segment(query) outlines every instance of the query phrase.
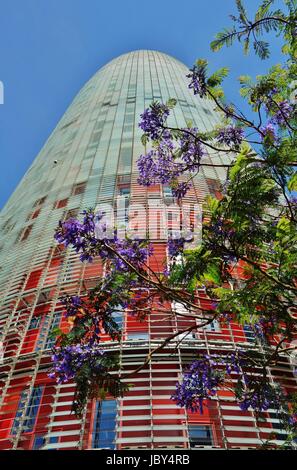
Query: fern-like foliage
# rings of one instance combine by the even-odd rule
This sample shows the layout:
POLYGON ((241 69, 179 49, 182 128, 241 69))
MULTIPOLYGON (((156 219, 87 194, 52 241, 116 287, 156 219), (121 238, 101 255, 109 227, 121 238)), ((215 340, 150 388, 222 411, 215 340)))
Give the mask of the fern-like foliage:
POLYGON ((227 67, 223 67, 218 70, 208 78, 207 83, 208 86, 213 87, 217 86, 221 84, 224 78, 226 78, 229 72, 229 70, 227 67))
POLYGON ((241 23, 248 25, 247 13, 242 1, 243 0, 236 0, 236 4, 239 15, 239 19, 241 23))
POLYGON ((253 42, 253 45, 255 53, 262 59, 264 59, 268 58, 270 54, 269 51, 269 43, 264 41, 257 40, 253 42))
POLYGON ((284 0, 290 14, 287 17, 280 9, 274 10, 271 9, 274 0, 264 0, 259 7, 253 20, 249 20, 245 7, 242 0, 235 0, 238 13, 238 16, 230 15, 234 25, 230 28, 226 28, 217 34, 215 39, 211 44, 212 51, 218 51, 224 46, 228 47, 232 46, 235 40, 243 43, 244 52, 246 55, 249 51, 251 38, 253 41, 253 48, 255 52, 261 59, 265 59, 269 57, 269 44, 265 41, 259 39, 262 34, 279 31, 286 34, 289 30, 292 36, 296 35, 297 29, 297 0, 284 0))
POLYGON ((238 33, 235 27, 231 27, 233 28, 226 28, 221 32, 217 33, 216 38, 215 40, 211 42, 211 49, 214 51, 218 51, 224 46, 228 46, 226 47, 232 46, 234 42, 238 36, 238 33))

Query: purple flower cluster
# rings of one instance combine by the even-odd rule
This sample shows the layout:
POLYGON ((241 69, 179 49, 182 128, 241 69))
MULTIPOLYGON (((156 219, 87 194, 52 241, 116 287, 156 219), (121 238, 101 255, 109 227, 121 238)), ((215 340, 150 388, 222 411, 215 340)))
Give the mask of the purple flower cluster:
POLYGON ((245 411, 251 408, 256 412, 260 412, 265 411, 270 408, 279 408, 280 404, 278 396, 275 389, 269 383, 265 382, 256 382, 252 379, 247 376, 244 376, 244 380, 246 387, 242 393, 240 393, 237 397, 239 401, 239 406, 241 410, 245 411))
POLYGON ((182 237, 178 238, 169 238, 168 241, 168 253, 170 258, 174 258, 183 251, 186 240, 182 237))
POLYGON ((286 125, 287 121, 289 121, 294 111, 294 107, 288 100, 284 100, 276 104, 269 101, 266 105, 266 110, 269 112, 273 111, 273 115, 270 120, 271 123, 277 125, 282 126, 286 125))
POLYGON ((274 142, 278 143, 279 141, 277 134, 278 129, 286 126, 288 122, 295 114, 295 106, 288 101, 289 100, 284 100, 278 103, 272 100, 270 96, 268 96, 268 100, 265 105, 266 111, 270 116, 265 126, 261 127, 260 129, 264 135, 262 135, 262 140, 267 142, 274 142))
POLYGON ((144 186, 150 186, 159 183, 166 184, 181 174, 183 170, 182 164, 176 161, 174 157, 174 145, 172 141, 168 139, 161 141, 157 148, 149 151, 147 155, 141 155, 137 162, 139 173, 138 183, 144 186))
POLYGON ((62 347, 56 347, 52 356, 53 367, 51 372, 48 374, 50 378, 56 378, 58 383, 64 383, 73 379, 83 366, 87 365, 93 372, 97 373, 103 370, 100 360, 104 354, 104 352, 98 344, 75 344, 62 347))
POLYGON ((242 128, 231 125, 220 129, 218 132, 217 139, 220 144, 231 146, 236 146, 240 145, 242 141, 244 136, 244 132, 242 128))
POLYGON ((197 171, 199 168, 201 159, 205 154, 204 148, 200 142, 197 137, 198 129, 196 128, 189 128, 187 129, 182 129, 182 136, 180 139, 180 143, 181 157, 183 161, 188 167, 187 169, 190 171, 197 171))
POLYGON ((56 231, 55 236, 56 241, 66 246, 74 244, 79 248, 81 242, 80 235, 84 233, 84 229, 82 224, 78 220, 71 218, 63 222, 59 221, 59 227, 56 231))
MULTIPOLYGON (((152 253, 152 246, 137 239, 119 239, 114 231, 112 237, 107 237, 106 224, 98 224, 102 218, 102 214, 96 215, 90 210, 85 215, 82 223, 75 219, 71 219, 64 222, 59 221, 59 226, 56 231, 55 237, 58 242, 64 244, 65 246, 72 245, 77 252, 81 253, 80 257, 81 261, 87 261, 91 262, 95 256, 99 256, 104 260, 109 260, 116 270, 125 271, 130 270, 124 260, 128 262, 138 269, 141 269, 142 265, 152 253), (100 238, 96 237, 100 232, 100 238), (101 236, 105 233, 105 238, 101 236)), ((75 302, 78 302, 76 298, 75 302)))
POLYGON ((184 375, 182 383, 176 385, 176 391, 172 398, 180 407, 185 407, 193 412, 200 411, 198 412, 203 413, 203 400, 215 395, 219 386, 223 383, 223 374, 213 368, 215 363, 207 357, 206 358, 194 361, 191 365, 188 372, 184 375))
POLYGON ((189 88, 192 89, 195 95, 197 94, 202 98, 205 96, 207 91, 206 86, 206 75, 205 66, 201 65, 194 65, 192 69, 190 69, 190 74, 186 75, 190 80, 189 88))
MULTIPOLYGON (((83 211, 83 223, 76 219, 72 218, 69 219, 64 222, 60 221, 55 233, 55 238, 57 242, 66 246, 71 245, 75 248, 76 252, 81 252, 81 261, 87 261, 91 262, 93 258, 92 252, 96 243, 95 231, 98 226, 100 221, 103 217, 103 213, 99 212, 95 214, 92 210, 87 210, 83 211)), ((105 224, 102 224, 102 231, 106 230, 105 224)))
POLYGON ((171 188, 173 196, 177 198, 179 200, 183 198, 191 187, 192 187, 192 184, 188 182, 181 182, 172 186, 171 188))
MULTIPOLYGON (((213 235, 231 239, 232 238, 236 235, 235 229, 231 227, 221 218, 217 218, 210 224, 208 228, 210 232, 212 232, 213 235)), ((228 261, 232 261, 234 260, 234 256, 230 255, 225 256, 225 255, 222 257, 228 261)))
POLYGON ((263 339, 265 337, 265 333, 263 328, 263 324, 260 319, 259 321, 251 325, 251 327, 256 337, 263 339))
POLYGON ((233 373, 238 374, 239 380, 235 388, 235 395, 240 408, 245 411, 251 408, 257 412, 264 411, 272 407, 278 408, 280 404, 279 394, 276 388, 271 385, 264 377, 254 376, 251 371, 255 363, 250 361, 248 356, 244 351, 236 350, 223 357, 219 355, 205 356, 205 358, 194 361, 191 365, 188 371, 184 374, 182 383, 176 385, 176 391, 172 398, 176 402, 178 406, 185 407, 193 412, 198 411, 203 412, 203 400, 211 397, 216 394, 218 387, 224 386, 225 376, 225 372, 229 375, 233 373), (219 365, 221 370, 216 370, 219 365))
MULTIPOLYGON (((125 261, 129 262, 130 264, 139 269, 140 269, 143 264, 153 253, 153 248, 151 244, 149 244, 146 246, 142 246, 142 243, 138 240, 131 240, 127 239, 121 240, 117 239, 114 247, 116 251, 121 257, 115 255, 111 259, 113 263, 116 270, 124 272, 130 270, 125 261)), ((107 258, 111 258, 108 255, 107 258)))
POLYGON ((169 108, 165 105, 157 102, 153 102, 144 112, 141 116, 141 120, 138 126, 143 130, 145 134, 153 140, 159 139, 162 133, 164 124, 166 120, 169 115, 169 108))
POLYGON ((190 184, 185 182, 177 183, 177 177, 186 172, 194 172, 199 171, 201 159, 205 154, 203 147, 196 137, 197 128, 187 129, 182 130, 182 135, 179 139, 179 144, 178 148, 173 141, 170 132, 164 131, 162 138, 156 147, 144 155, 141 155, 137 162, 139 173, 138 183, 144 186, 150 186, 158 183, 165 184, 170 184, 172 189, 172 194, 179 199, 183 197, 191 186, 190 184), (177 153, 177 149, 180 151, 177 153))
POLYGON ((288 419, 289 425, 294 428, 296 428, 297 426, 297 413, 294 413, 290 415, 288 419))
POLYGON ((233 372, 240 374, 242 373, 242 369, 247 363, 247 359, 245 353, 240 350, 236 350, 228 354, 224 360, 225 365, 227 374, 231 374, 233 372))
POLYGON ((275 141, 277 138, 276 134, 276 130, 274 126, 271 122, 268 122, 265 126, 261 127, 260 131, 261 130, 264 136, 263 139, 266 138, 267 138, 271 141, 275 141))
POLYGON ((61 299, 61 300, 65 307, 66 311, 66 317, 73 316, 75 316, 77 313, 78 309, 82 307, 82 302, 79 296, 66 296, 61 299))
POLYGON ((279 404, 278 396, 274 387, 264 380, 251 374, 250 367, 253 367, 253 363, 249 359, 246 353, 240 350, 229 353, 225 360, 226 366, 226 371, 229 375, 233 372, 237 373, 241 378, 235 389, 235 394, 240 408, 245 411, 251 407, 254 411, 259 412, 264 411, 273 406, 277 407, 279 404))

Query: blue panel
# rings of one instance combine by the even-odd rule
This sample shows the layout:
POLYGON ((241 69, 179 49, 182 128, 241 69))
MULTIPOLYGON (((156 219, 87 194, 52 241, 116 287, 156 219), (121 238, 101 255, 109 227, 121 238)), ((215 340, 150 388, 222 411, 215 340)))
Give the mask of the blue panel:
POLYGON ((97 402, 96 407, 94 419, 93 437, 92 444, 92 448, 108 448, 115 449, 115 433, 116 419, 117 409, 116 400, 107 400, 105 401, 97 402))

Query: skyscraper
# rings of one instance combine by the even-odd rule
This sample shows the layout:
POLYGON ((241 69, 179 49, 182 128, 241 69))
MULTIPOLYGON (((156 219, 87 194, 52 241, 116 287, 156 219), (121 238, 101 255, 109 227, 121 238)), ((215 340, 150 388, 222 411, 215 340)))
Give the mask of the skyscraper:
MULTIPOLYGON (((59 299, 64 294, 80 294, 94 285, 103 271, 99 261, 84 265, 73 251, 60 249, 53 237, 58 221, 77 215, 85 208, 99 205, 109 207, 116 204, 119 195, 123 204, 120 216, 123 222, 129 219, 128 203, 140 204, 149 213, 158 214, 149 228, 149 215, 144 220, 144 228, 150 235, 155 250, 150 266, 157 271, 163 269, 162 261, 166 256, 166 237, 171 224, 164 215, 172 197, 168 188, 157 185, 146 188, 137 183, 136 160, 143 151, 138 125, 140 113, 154 100, 165 101, 172 97, 177 99, 171 123, 182 128, 189 121, 203 131, 211 128, 221 119, 209 101, 194 97, 187 87, 187 68, 176 59, 155 51, 135 51, 116 58, 97 72, 79 92, 1 212, 0 290, 1 296, 0 326, 3 344, 3 359, 0 366, 0 385, 2 390, 0 410, 0 449, 178 448, 201 447, 219 448, 256 447, 274 430, 279 434, 275 442, 282 443, 282 432, 274 411, 270 409, 265 423, 259 423, 252 411, 240 411, 231 392, 220 393, 218 400, 212 400, 203 415, 177 408, 171 397, 182 369, 199 351, 230 349, 237 343, 246 348, 257 348, 256 340, 248 328, 236 324, 221 325, 215 322, 208 328, 198 332, 180 344, 174 343, 154 356, 150 363, 133 377, 133 388, 122 398, 90 401, 83 417, 79 419, 71 412, 74 384, 57 384, 48 377, 54 340, 50 333, 58 327, 65 331, 70 327, 62 315, 63 307, 59 299), (161 200, 164 209, 159 210, 161 200)), ((153 349, 169 334, 185 327, 193 320, 168 320, 161 312, 153 311, 147 321, 141 322, 123 311, 114 316, 125 332, 120 345, 104 337, 106 349, 120 352, 120 370, 131 371, 143 363, 149 351, 153 349)), ((207 194, 218 195, 220 181, 224 181, 225 173, 220 167, 202 168, 185 200, 190 208, 201 202, 207 194)), ((271 380, 283 374, 290 386, 295 384, 288 364, 283 362, 281 370, 271 367, 271 380)), ((209 154, 206 158, 220 162, 221 157, 209 154)))

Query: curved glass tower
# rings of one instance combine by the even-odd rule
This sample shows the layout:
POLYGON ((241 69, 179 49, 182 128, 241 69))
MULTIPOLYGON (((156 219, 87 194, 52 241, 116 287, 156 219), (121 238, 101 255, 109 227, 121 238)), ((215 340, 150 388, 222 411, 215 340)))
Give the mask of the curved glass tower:
MULTIPOLYGON (((133 387, 123 398, 89 402, 84 415, 80 420, 71 413, 74 385, 70 383, 59 385, 47 377, 53 340, 51 333, 56 326, 65 331, 69 328, 59 298, 64 294, 82 293, 95 284, 102 271, 101 263, 83 264, 72 250, 61 250, 52 237, 59 220, 75 216, 85 208, 98 205, 114 206, 119 195, 125 203, 121 215, 123 221, 128 220, 128 202, 141 205, 148 211, 159 212, 158 223, 151 236, 155 249, 151 267, 157 271, 166 256, 166 239, 170 224, 166 215, 166 204, 172 199, 166 188, 157 185, 147 188, 137 185, 136 160, 143 151, 138 125, 140 113, 154 100, 165 102, 172 97, 177 98, 177 105, 172 113, 171 124, 182 127, 189 121, 201 130, 211 129, 220 120, 209 101, 194 97, 187 85, 187 68, 177 60, 163 53, 152 51, 136 51, 118 57, 99 70, 85 85, 77 95, 1 212, 0 273, 0 323, 3 352, 0 365, 0 449, 180 448, 199 447, 222 448, 255 447, 267 438, 272 429, 280 429, 272 409, 265 423, 258 423, 252 412, 240 412, 229 391, 210 403, 204 414, 184 412, 170 399, 182 369, 197 352, 230 348, 238 341, 242 347, 256 347, 254 337, 238 325, 213 325, 211 329, 200 332, 178 346, 174 343, 154 356, 151 362, 133 377, 133 387), (159 211, 160 201, 164 203, 164 208, 159 211)), ((155 309, 146 322, 139 322, 124 312, 116 318, 125 331, 121 344, 114 343, 106 336, 106 348, 120 351, 120 370, 132 371, 144 361, 149 351, 153 349, 169 334, 186 327, 191 320, 171 321, 155 309)), ((219 182, 225 177, 222 168, 203 168, 185 199, 190 208, 209 194, 218 194, 219 182)), ((209 154, 208 159, 220 163, 221 157, 209 154)), ((149 219, 144 218, 143 227, 147 232, 149 219)), ((293 381, 287 371, 286 380, 293 381)))

